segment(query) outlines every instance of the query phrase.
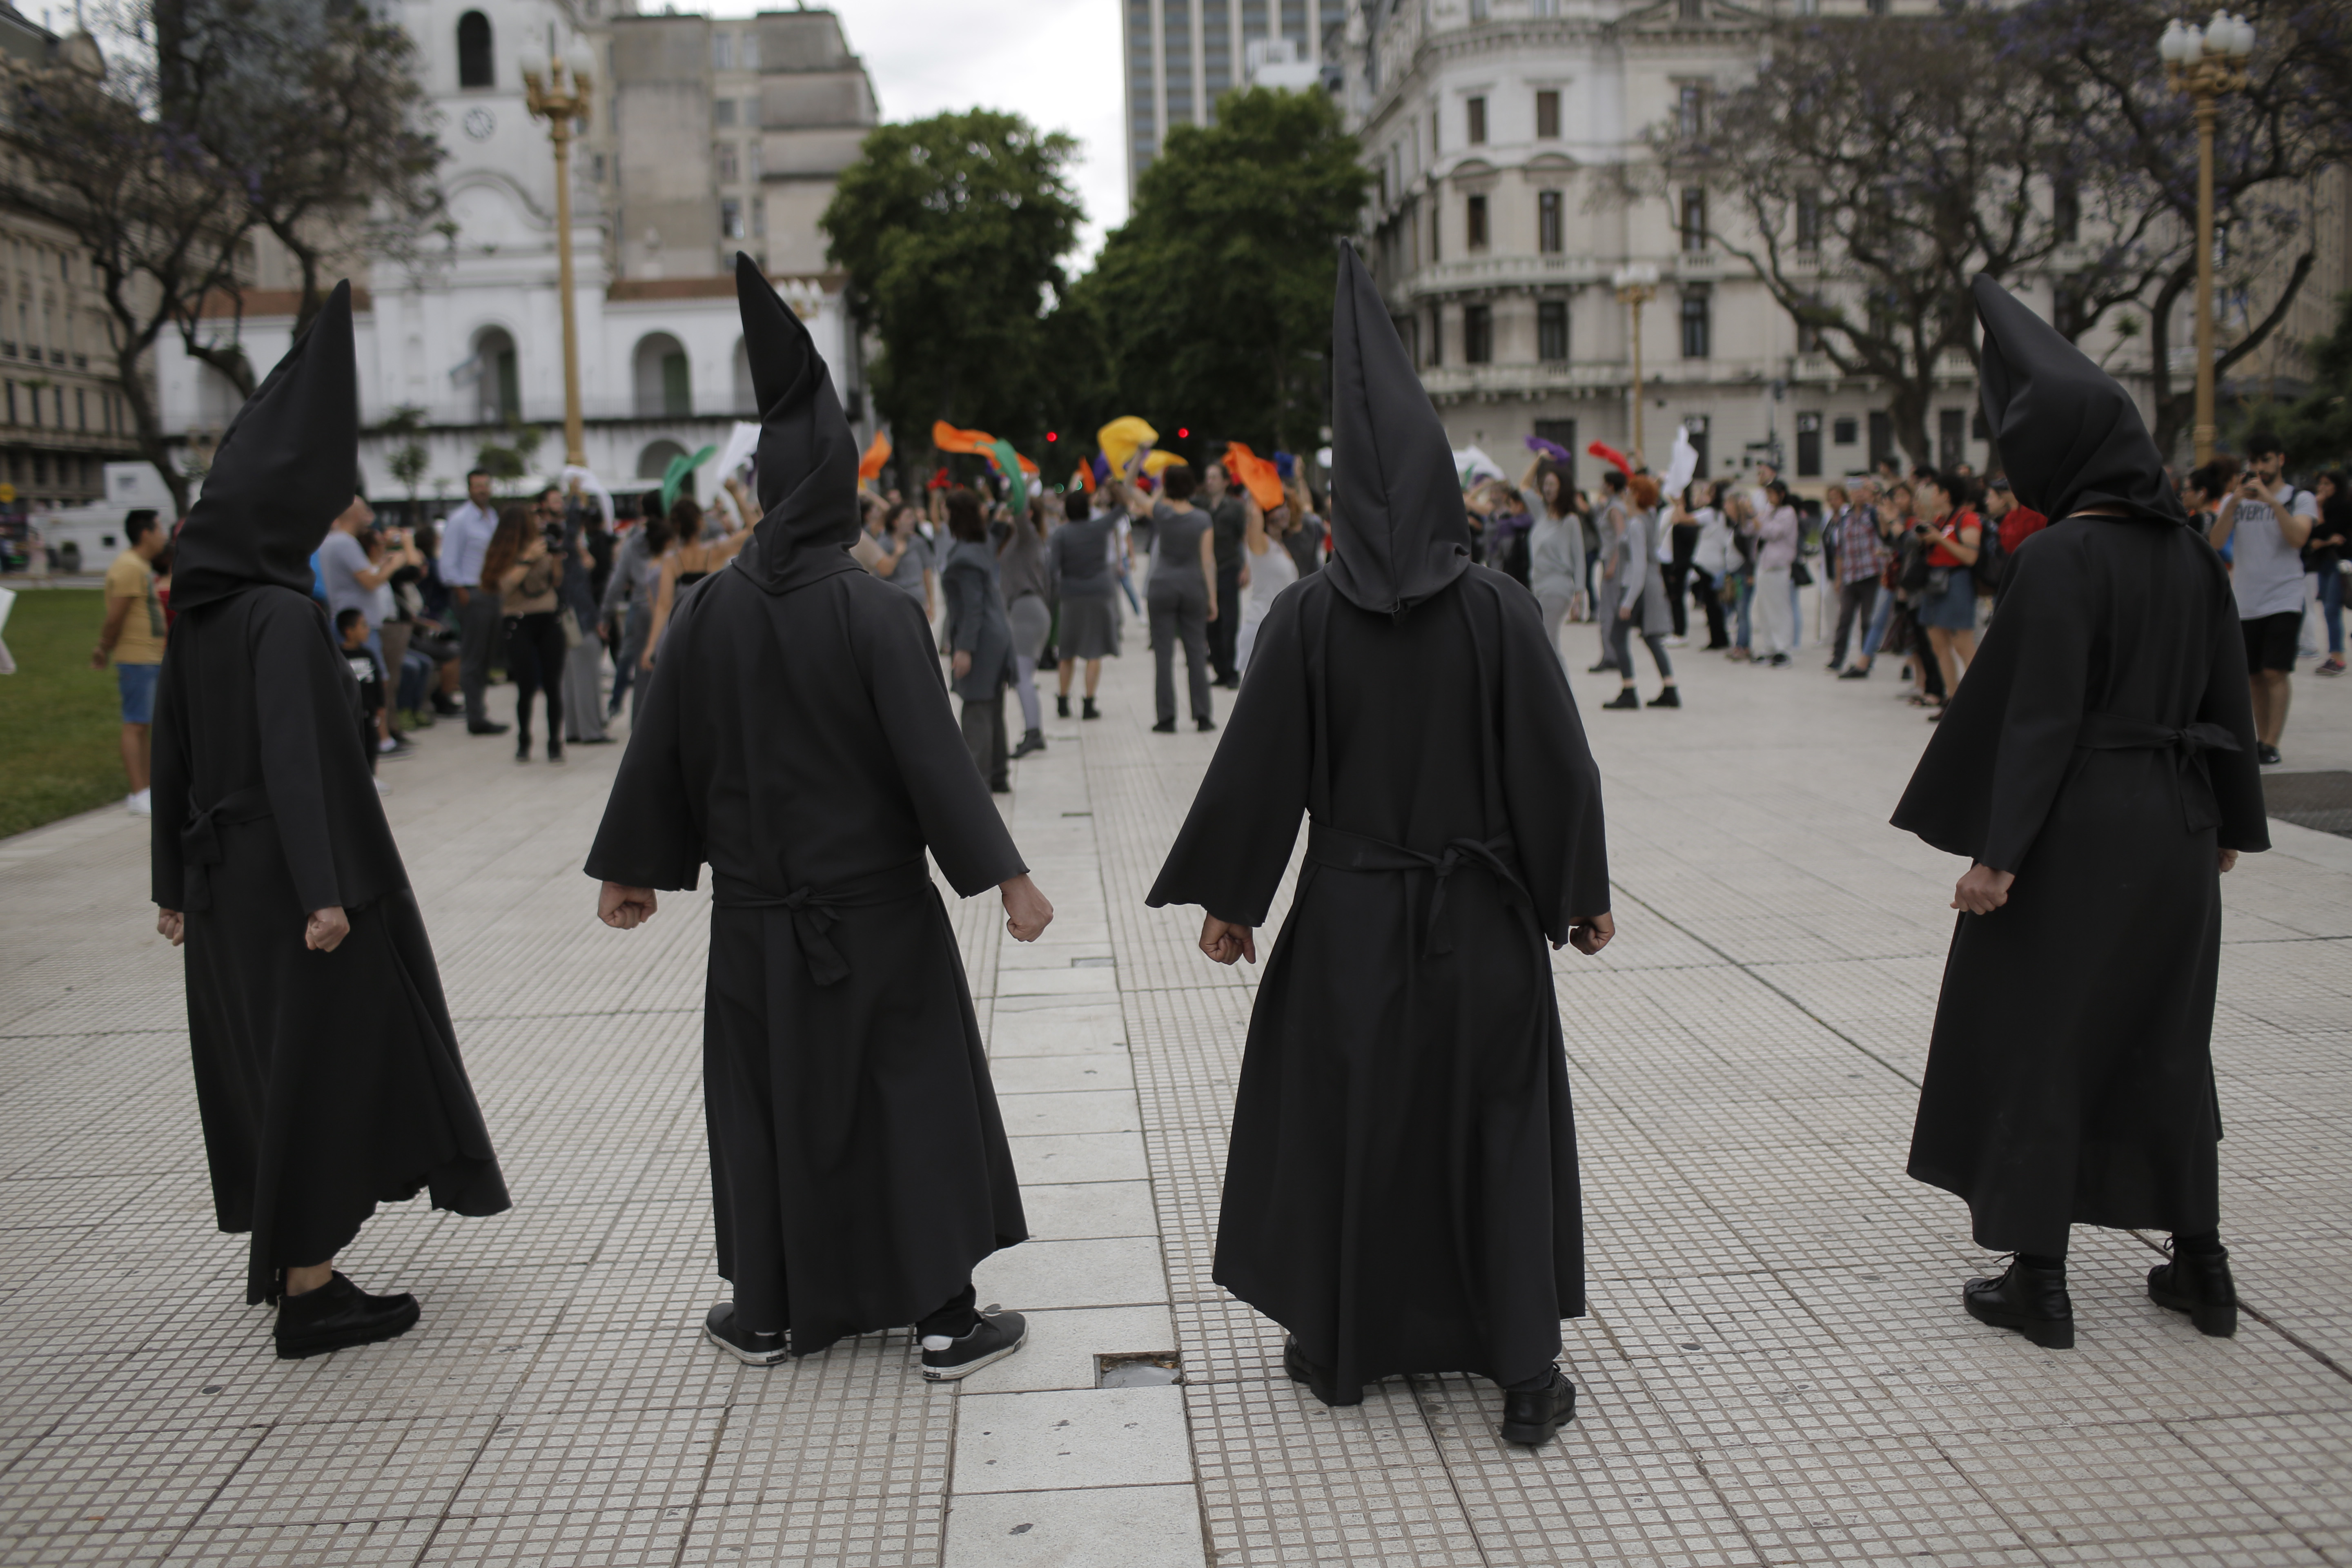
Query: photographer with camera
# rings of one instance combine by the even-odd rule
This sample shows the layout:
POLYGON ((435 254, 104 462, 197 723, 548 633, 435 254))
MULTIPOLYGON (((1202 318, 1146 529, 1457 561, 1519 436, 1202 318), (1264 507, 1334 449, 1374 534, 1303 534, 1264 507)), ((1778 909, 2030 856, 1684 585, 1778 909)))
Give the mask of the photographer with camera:
MULTIPOLYGON (((394 674, 381 633, 384 616, 379 595, 401 568, 424 565, 408 530, 385 530, 379 560, 372 561, 361 536, 373 529, 376 516, 363 496, 355 496, 350 506, 335 518, 318 552, 319 574, 327 592, 330 618, 349 608, 359 612, 369 625, 365 644, 388 688, 394 674)), ((383 755, 404 755, 410 743, 393 735, 387 709, 379 716, 377 748, 383 755)))
POLYGON ((2231 555, 2231 582, 2244 637, 2261 764, 2280 763, 2279 746, 2289 708, 2291 675, 2297 657, 2304 612, 2305 574, 2302 552, 2315 525, 2319 508, 2311 492, 2295 489, 2284 476, 2284 445, 2273 433, 2263 429, 2246 439, 2248 468, 2220 499, 2210 541, 2217 550, 2234 542, 2231 555))

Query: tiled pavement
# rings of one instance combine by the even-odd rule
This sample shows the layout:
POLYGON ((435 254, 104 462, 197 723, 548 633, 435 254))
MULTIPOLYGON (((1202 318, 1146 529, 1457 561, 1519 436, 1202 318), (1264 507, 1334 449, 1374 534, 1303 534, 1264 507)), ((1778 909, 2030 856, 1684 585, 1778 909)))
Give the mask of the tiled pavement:
MULTIPOLYGON (((1021 766, 1011 821, 1060 916, 1041 944, 1003 942, 992 899, 953 904, 1037 1238, 983 1268, 982 1296, 1032 1311, 1033 1345, 953 1392, 919 1383, 904 1332, 872 1335, 773 1372, 740 1368, 699 1342, 695 1325, 724 1287, 710 1271, 698 1065, 704 904, 679 897, 643 932, 602 930, 579 868, 618 748, 519 769, 499 742, 433 731, 389 799, 518 1208, 489 1222, 387 1211, 343 1259, 362 1283, 419 1291, 425 1321, 396 1343, 293 1364, 271 1358, 267 1311, 241 1305, 241 1241, 214 1232, 187 1069, 177 960, 150 931, 141 827, 101 813, 0 844, 0 1562, 65 1563, 1007 1565, 2008 1563, 2352 1563, 2352 842, 2293 829, 2228 879, 2219 1065, 2226 1227, 2252 1318, 2234 1342, 2205 1341, 2140 1295, 2146 1237, 2077 1233, 2078 1350, 2046 1353, 1964 1319, 1956 1285, 1980 1262, 1958 1205, 1901 1174, 1956 868, 1883 825, 1926 731, 1885 680, 1838 686, 1817 668, 1758 672, 1687 653, 1683 712, 1592 712, 1607 683, 1577 677, 1605 774, 1621 937, 1603 958, 1557 963, 1584 1161, 1594 1312, 1567 1328, 1580 1418, 1541 1453, 1500 1445, 1492 1388, 1458 1376, 1391 1381, 1353 1411, 1325 1412, 1279 1374, 1277 1331, 1209 1282, 1216 1190, 1252 974, 1213 967, 1191 950, 1197 914, 1140 904, 1214 739, 1149 735, 1149 660, 1139 648, 1111 668, 1102 722, 1049 722, 1052 749, 1021 766), (1098 1387, 1099 1358, 1173 1353, 1182 1385, 1098 1387)), ((2303 679, 2290 741, 2302 766, 2352 761, 2352 689, 2303 679)))

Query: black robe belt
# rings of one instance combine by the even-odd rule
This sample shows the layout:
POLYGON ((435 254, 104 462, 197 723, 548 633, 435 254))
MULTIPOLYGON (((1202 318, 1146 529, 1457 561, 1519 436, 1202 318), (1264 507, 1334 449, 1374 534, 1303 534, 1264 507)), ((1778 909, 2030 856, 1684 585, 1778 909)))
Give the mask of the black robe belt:
POLYGON ((920 858, 823 889, 802 888, 782 896, 728 878, 714 878, 715 907, 730 910, 779 910, 790 912, 795 939, 815 985, 831 986, 849 977, 850 967, 829 939, 828 931, 839 920, 836 910, 893 903, 931 889, 928 864, 920 858))
POLYGON ((1500 883, 1506 907, 1530 910, 1533 902, 1509 858, 1515 855, 1515 843, 1507 834, 1486 842, 1462 837, 1449 840, 1437 854, 1428 854, 1315 821, 1310 824, 1307 858, 1310 863, 1352 871, 1431 871, 1434 879, 1423 942, 1423 957, 1454 952, 1451 926, 1442 921, 1449 876, 1474 860, 1488 868, 1500 883))
POLYGON ((181 832, 184 880, 183 912, 209 910, 212 905, 209 868, 225 863, 217 829, 267 819, 275 815, 264 786, 253 785, 230 794, 207 809, 193 812, 181 832))
POLYGON ((2211 784, 2208 751, 2242 752, 2239 739, 2221 724, 2200 721, 2179 727, 2108 712, 2087 713, 2077 737, 2077 746, 2091 750, 2169 750, 2175 753, 2176 792, 2181 806, 2185 829, 2191 834, 2220 826, 2221 813, 2211 784))

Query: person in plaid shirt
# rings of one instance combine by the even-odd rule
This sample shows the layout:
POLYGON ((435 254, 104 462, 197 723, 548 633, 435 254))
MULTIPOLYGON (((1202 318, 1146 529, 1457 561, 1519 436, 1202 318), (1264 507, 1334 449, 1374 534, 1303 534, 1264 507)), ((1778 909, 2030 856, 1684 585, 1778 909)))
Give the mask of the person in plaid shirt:
MULTIPOLYGON (((1869 627, 1880 587, 1880 575, 1890 555, 1881 540, 1875 507, 1853 500, 1843 485, 1832 483, 1824 491, 1825 503, 1833 509, 1824 533, 1833 555, 1839 587, 1839 609, 1832 654, 1827 667, 1834 671, 1843 666, 1850 638, 1856 630, 1869 627)), ((1847 679, 1867 678, 1867 659, 1843 674, 1847 679)))

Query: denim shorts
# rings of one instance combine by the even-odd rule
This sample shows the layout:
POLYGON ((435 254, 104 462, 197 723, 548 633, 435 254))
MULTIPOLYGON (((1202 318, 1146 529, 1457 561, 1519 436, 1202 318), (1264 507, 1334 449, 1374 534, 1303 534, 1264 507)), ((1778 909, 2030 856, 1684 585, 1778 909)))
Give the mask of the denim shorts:
POLYGON ((152 724, 155 693, 161 665, 151 663, 117 663, 117 668, 121 701, 121 716, 122 723, 145 725, 152 724))

